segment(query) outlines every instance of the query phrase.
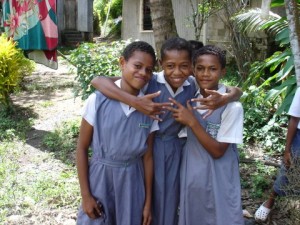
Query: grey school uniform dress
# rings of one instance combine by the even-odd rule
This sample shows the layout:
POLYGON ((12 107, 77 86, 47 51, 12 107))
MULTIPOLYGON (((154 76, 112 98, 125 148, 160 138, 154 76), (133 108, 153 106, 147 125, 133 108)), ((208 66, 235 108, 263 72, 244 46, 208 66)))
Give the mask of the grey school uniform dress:
MULTIPOLYGON (((174 120, 172 113, 167 111, 159 117, 163 120, 159 124, 159 131, 157 131, 155 135, 153 151, 154 167, 153 192, 153 199, 152 204, 153 208, 152 223, 154 225, 176 225, 178 221, 179 190, 180 184, 180 164, 183 145, 185 140, 177 136, 183 126, 174 120)), ((193 78, 188 78, 184 85, 178 89, 175 94, 166 83, 162 72, 157 75, 154 75, 148 86, 147 93, 153 93, 160 90, 161 94, 153 100, 156 102, 169 102, 169 98, 173 98, 177 101, 184 105, 186 105, 187 100, 194 96, 196 91, 195 83, 193 78)))
POLYGON ((137 111, 132 112, 127 118, 121 107, 120 102, 108 99, 99 92, 96 92, 96 116, 91 147, 93 152, 90 162, 89 169, 89 179, 91 192, 96 199, 102 203, 105 215, 101 218, 95 220, 91 219, 83 212, 82 208, 79 209, 77 224, 82 225, 140 225, 142 222, 142 215, 145 199, 144 176, 143 162, 141 157, 145 152, 147 148, 146 142, 153 122, 151 118, 137 111))
MULTIPOLYGON (((179 225, 240 225, 244 224, 242 215, 241 194, 240 180, 237 149, 235 144, 230 144, 223 157, 216 159, 212 158, 210 154, 204 149, 190 128, 187 129, 187 141, 183 151, 183 156, 181 164, 181 184, 179 220, 179 225)), ((214 111, 205 121, 202 117, 196 110, 195 115, 200 123, 212 137, 216 138, 221 120, 221 116, 226 106, 224 106, 214 111)))

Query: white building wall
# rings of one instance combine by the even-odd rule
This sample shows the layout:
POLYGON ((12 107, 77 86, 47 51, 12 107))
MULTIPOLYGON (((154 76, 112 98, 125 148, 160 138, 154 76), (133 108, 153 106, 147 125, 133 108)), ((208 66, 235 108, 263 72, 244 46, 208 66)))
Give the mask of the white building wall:
MULTIPOLYGON (((141 8, 142 0, 123 0, 123 11, 122 34, 122 38, 127 39, 129 38, 142 40, 147 42, 154 46, 155 46, 153 31, 142 31, 141 26, 142 11, 141 8)), ((230 43, 229 32, 226 28, 222 20, 217 15, 213 15, 215 16, 210 17, 206 25, 202 29, 200 39, 204 44, 215 44, 221 47, 230 43)), ((174 14, 177 30, 179 36, 188 40, 195 39, 194 29, 191 23, 187 20, 192 14, 192 9, 189 0, 172 0, 174 14)), ((261 8, 261 0, 250 0, 250 7, 255 8, 261 8)), ((194 2, 199 0, 193 0, 194 2)))

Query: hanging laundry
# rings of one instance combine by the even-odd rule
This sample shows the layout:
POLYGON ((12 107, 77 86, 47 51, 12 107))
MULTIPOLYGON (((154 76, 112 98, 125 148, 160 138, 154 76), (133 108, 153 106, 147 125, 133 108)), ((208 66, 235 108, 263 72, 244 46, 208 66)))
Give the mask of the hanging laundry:
POLYGON ((57 53, 56 49, 58 44, 58 33, 56 11, 56 0, 2 0, 4 27, 5 31, 9 37, 11 37, 18 43, 18 47, 24 50, 27 56, 34 61, 45 65, 53 69, 57 69, 58 66, 57 61, 57 53))

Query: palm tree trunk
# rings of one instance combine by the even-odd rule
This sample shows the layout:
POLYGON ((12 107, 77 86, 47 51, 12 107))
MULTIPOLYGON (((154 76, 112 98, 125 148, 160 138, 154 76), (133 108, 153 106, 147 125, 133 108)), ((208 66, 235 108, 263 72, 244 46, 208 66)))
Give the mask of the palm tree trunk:
POLYGON ((294 56, 295 72, 297 80, 297 86, 300 86, 300 26, 299 15, 300 17, 299 9, 297 6, 297 0, 285 0, 285 5, 287 17, 288 22, 290 30, 290 41, 292 52, 294 56))
POLYGON ((164 41, 171 37, 178 36, 176 28, 175 20, 173 11, 172 0, 150 0, 150 8, 151 12, 152 24, 154 35, 155 45, 158 57, 159 59, 160 57, 160 49, 164 41))

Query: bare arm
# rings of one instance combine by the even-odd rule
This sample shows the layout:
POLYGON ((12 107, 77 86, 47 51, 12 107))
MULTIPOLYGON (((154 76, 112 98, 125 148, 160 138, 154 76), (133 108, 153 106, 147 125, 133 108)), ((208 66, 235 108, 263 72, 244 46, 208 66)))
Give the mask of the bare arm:
POLYGON ((171 104, 169 103, 155 103, 152 99, 156 97, 161 93, 159 92, 158 92, 151 94, 146 95, 142 97, 137 97, 125 92, 115 85, 113 81, 109 78, 108 78, 100 76, 94 78, 91 82, 92 86, 103 93, 106 96, 110 98, 115 99, 133 107, 139 111, 149 116, 154 119, 159 119, 155 116, 162 113, 162 110, 163 106, 167 106, 171 104))
POLYGON ((214 158, 219 158, 223 156, 229 145, 229 143, 223 143, 219 142, 210 136, 203 128, 194 115, 192 107, 188 101, 187 106, 189 108, 186 108, 179 103, 173 99, 169 99, 175 106, 176 104, 176 108, 170 107, 168 107, 168 110, 172 111, 174 116, 175 120, 185 125, 190 127, 197 138, 198 140, 210 155, 214 158))
POLYGON ((153 174, 153 155, 152 153, 153 147, 154 133, 151 133, 148 139, 147 143, 148 147, 147 151, 143 157, 144 168, 145 174, 145 189, 146 195, 143 213, 143 225, 150 225, 151 219, 152 221, 151 210, 152 188, 153 174))
POLYGON ((287 167, 289 167, 291 163, 291 148, 292 142, 297 130, 297 126, 300 118, 295 117, 291 116, 289 121, 287 133, 285 149, 284 154, 284 162, 287 167))
POLYGON ((82 119, 77 147, 76 154, 76 159, 77 169, 80 187, 82 199, 82 204, 83 210, 90 218, 95 219, 101 216, 101 207, 97 203, 96 199, 94 199, 90 190, 89 182, 88 161, 88 152, 89 146, 91 142, 93 131, 93 127, 84 119, 82 119))

